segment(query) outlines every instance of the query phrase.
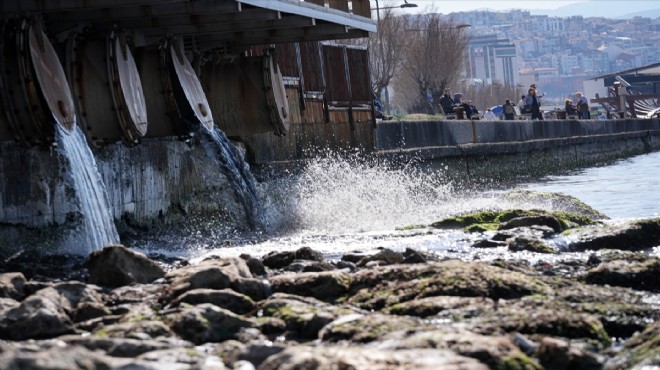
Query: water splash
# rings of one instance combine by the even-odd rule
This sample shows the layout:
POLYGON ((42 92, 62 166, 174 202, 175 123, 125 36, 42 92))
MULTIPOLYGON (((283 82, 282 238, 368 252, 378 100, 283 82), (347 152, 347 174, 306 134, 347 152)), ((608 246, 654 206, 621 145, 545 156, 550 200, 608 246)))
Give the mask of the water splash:
POLYGON ((101 177, 94 157, 87 144, 85 137, 80 128, 76 126, 71 134, 68 134, 57 124, 56 139, 62 155, 69 160, 70 172, 75 188, 75 192, 79 202, 82 219, 81 228, 70 234, 62 247, 67 253, 86 254, 110 244, 118 243, 120 239, 112 216, 109 209, 105 186, 101 177))
POLYGON ((447 211, 441 206, 451 201, 453 190, 451 183, 446 182, 441 173, 424 171, 414 163, 395 163, 355 154, 347 155, 329 152, 308 161, 301 172, 267 182, 265 193, 269 194, 269 214, 279 228, 305 230, 328 233, 356 232, 382 230, 391 230, 397 227, 427 222, 431 219, 443 216, 447 211))
POLYGON ((266 219, 260 202, 257 190, 255 178, 250 171, 249 165, 244 161, 243 157, 237 148, 229 141, 224 133, 215 128, 210 130, 202 126, 201 131, 216 144, 212 146, 206 146, 207 150, 213 151, 217 150, 218 152, 216 156, 219 160, 232 190, 242 205, 246 216, 246 220, 252 230, 258 230, 268 228, 269 224, 266 219))

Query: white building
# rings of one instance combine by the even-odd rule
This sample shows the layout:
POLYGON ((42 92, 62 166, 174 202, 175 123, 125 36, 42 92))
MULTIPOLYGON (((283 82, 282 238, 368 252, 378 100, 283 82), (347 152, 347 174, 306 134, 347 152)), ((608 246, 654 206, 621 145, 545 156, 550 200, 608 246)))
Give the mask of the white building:
POLYGON ((468 46, 467 57, 468 62, 466 68, 466 74, 468 78, 479 79, 488 84, 497 83, 514 86, 518 83, 519 58, 517 54, 516 47, 509 39, 498 38, 492 35, 473 37, 468 46))

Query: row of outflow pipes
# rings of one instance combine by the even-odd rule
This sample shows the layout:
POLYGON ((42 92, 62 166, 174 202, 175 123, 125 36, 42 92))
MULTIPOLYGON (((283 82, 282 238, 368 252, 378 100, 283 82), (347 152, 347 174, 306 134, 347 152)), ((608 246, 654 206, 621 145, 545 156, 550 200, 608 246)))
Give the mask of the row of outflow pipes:
POLYGON ((126 32, 118 28, 101 37, 91 32, 72 33, 63 44, 52 45, 38 18, 4 19, 0 39, 0 141, 14 140, 26 147, 48 145, 53 141, 55 125, 60 125, 69 133, 77 125, 81 127, 91 147, 122 141, 129 146, 137 145, 144 137, 188 137, 200 125, 211 129, 215 123, 228 137, 268 132, 283 136, 289 127, 289 109, 282 77, 272 52, 258 57, 240 57, 233 59, 207 58, 198 68, 200 79, 186 56, 181 41, 174 37, 166 37, 159 45, 132 50, 126 32))

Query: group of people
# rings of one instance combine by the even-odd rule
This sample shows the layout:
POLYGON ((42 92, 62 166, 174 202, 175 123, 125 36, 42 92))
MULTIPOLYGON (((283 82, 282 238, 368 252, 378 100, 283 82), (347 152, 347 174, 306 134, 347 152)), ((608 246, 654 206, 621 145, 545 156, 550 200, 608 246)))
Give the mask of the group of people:
POLYGON ((577 92, 575 95, 575 103, 570 99, 565 99, 565 109, 567 116, 576 116, 580 119, 590 119, 590 111, 588 99, 584 96, 583 96, 581 92, 577 92))
MULTIPOLYGON (((445 115, 455 115, 460 112, 468 119, 478 118, 480 113, 471 100, 463 101, 463 95, 457 92, 452 98, 451 89, 446 88, 443 95, 440 100, 440 104, 445 115)), ((543 115, 541 109, 541 98, 546 94, 541 94, 537 92, 536 84, 531 84, 526 95, 522 95, 520 100, 517 105, 520 113, 531 113, 531 119, 543 120, 543 115)), ((590 111, 588 99, 580 92, 575 93, 575 102, 570 99, 565 99, 565 108, 567 116, 577 115, 579 119, 590 119, 590 111)), ((505 120, 514 120, 518 112, 515 109, 516 105, 510 99, 506 99, 503 108, 503 115, 505 120)), ((374 102, 377 118, 388 119, 383 116, 382 106, 374 94, 374 102)), ((498 116, 488 107, 482 116, 486 120, 497 120, 498 116)))
POLYGON ((445 115, 457 113, 461 109, 467 119, 471 119, 474 117, 478 117, 479 112, 475 105, 473 104, 471 100, 462 101, 463 97, 462 93, 455 93, 452 99, 451 93, 451 89, 448 88, 444 90, 444 93, 440 100, 440 104, 442 108, 445 115))

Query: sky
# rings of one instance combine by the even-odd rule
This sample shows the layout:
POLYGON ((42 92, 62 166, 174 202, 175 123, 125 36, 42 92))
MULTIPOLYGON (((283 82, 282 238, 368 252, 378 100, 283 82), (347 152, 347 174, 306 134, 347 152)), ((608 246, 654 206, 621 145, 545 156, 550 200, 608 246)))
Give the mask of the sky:
MULTIPOLYGON (((425 11, 430 7, 435 7, 439 13, 447 13, 483 9, 488 9, 500 11, 514 9, 555 9, 563 6, 586 1, 584 0, 554 0, 550 1, 532 0, 509 0, 505 1, 495 0, 408 0, 409 3, 417 4, 419 8, 411 8, 402 10, 406 12, 421 12, 425 11)), ((397 6, 405 2, 402 0, 379 0, 379 7, 392 6, 397 6)))
MULTIPOLYGON (((586 17, 593 16, 618 17, 622 16, 627 12, 633 12, 632 15, 642 15, 653 18, 658 15, 643 12, 651 10, 656 14, 660 8, 660 1, 656 0, 536 0, 413 0, 407 0, 409 3, 419 5, 415 8, 398 9, 399 5, 403 4, 405 0, 378 0, 379 7, 396 7, 396 13, 425 13, 431 11, 444 14, 455 12, 462 12, 474 10, 483 10, 504 11, 514 9, 530 10, 532 14, 548 14, 556 16, 581 15, 586 17)), ((375 0, 371 0, 372 8, 375 8, 375 0)))

